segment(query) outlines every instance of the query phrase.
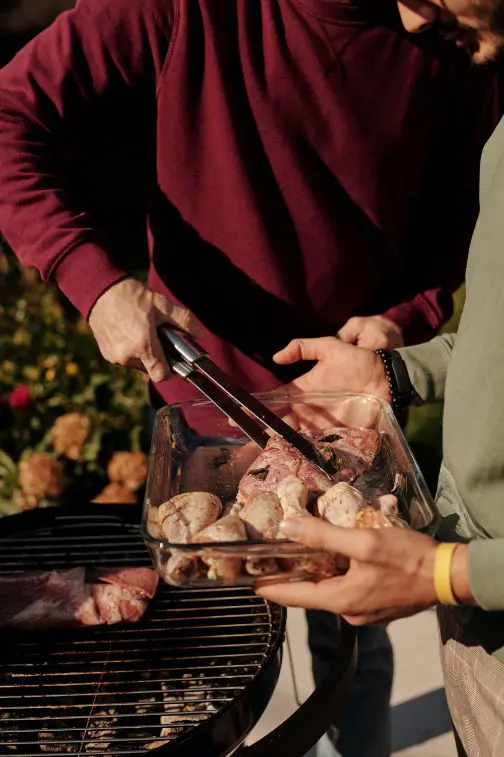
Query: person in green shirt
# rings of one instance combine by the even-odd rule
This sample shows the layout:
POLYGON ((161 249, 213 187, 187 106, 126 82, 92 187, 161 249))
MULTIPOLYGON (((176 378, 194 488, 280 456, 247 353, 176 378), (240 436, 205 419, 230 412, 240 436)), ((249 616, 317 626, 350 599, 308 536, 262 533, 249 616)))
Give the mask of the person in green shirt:
MULTIPOLYGON (((466 273, 466 301, 457 334, 442 335, 427 343, 389 352, 374 353, 332 337, 295 340, 274 357, 279 364, 291 364, 300 360, 317 361, 311 370, 281 391, 294 395, 300 391, 358 392, 376 395, 398 408, 409 403, 444 402, 443 429, 443 460, 436 497, 439 520, 437 539, 406 529, 341 529, 314 518, 290 518, 282 524, 283 535, 296 541, 347 556, 350 567, 345 575, 316 582, 270 585, 257 590, 262 596, 284 605, 331 611, 356 626, 389 621, 437 605, 445 686, 460 757, 504 755, 504 118, 483 151, 480 181, 480 213, 473 238, 466 273)), ((443 7, 458 21, 452 32, 456 43, 469 46, 477 64, 497 57, 504 47, 504 0, 434 0, 426 5, 443 7)), ((412 1, 412 13, 426 6, 412 1)))
POLYGON ((281 391, 294 395, 300 391, 358 392, 375 395, 399 407, 404 404, 444 401, 443 430, 443 460, 436 497, 439 520, 437 539, 407 529, 340 529, 314 518, 288 519, 282 526, 284 535, 301 543, 346 555, 351 561, 347 574, 315 583, 279 584, 257 589, 264 597, 284 605, 327 610, 340 615, 354 625, 386 622, 438 604, 442 660, 447 697, 455 729, 459 755, 504 755, 504 118, 483 151, 480 184, 480 213, 472 241, 466 276, 466 300, 458 332, 439 336, 428 343, 389 352, 372 352, 333 338, 295 340, 274 357, 279 363, 290 364, 301 360, 318 361, 311 370, 281 391))

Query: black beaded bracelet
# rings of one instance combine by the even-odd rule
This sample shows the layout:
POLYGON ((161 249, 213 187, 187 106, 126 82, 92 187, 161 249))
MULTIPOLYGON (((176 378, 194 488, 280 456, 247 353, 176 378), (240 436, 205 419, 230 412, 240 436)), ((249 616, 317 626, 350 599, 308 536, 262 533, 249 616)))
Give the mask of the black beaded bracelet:
POLYGON ((376 353, 380 358, 383 364, 390 391, 391 399, 391 405, 395 411, 403 409, 415 402, 415 393, 410 380, 406 366, 400 354, 396 351, 390 351, 382 349, 377 349, 376 353))
POLYGON ((392 368, 392 358, 389 351, 383 349, 379 349, 375 352, 380 358, 383 364, 385 374, 389 387, 391 399, 391 404, 395 411, 400 408, 400 404, 397 397, 397 387, 394 374, 392 368))

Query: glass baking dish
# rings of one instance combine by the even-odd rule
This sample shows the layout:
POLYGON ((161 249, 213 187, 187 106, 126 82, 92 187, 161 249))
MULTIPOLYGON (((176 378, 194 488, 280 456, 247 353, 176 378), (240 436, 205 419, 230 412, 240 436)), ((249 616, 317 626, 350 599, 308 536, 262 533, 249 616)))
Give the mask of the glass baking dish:
MULTIPOLYGON (((188 492, 208 492, 218 496, 226 513, 235 500, 240 480, 261 450, 246 437, 240 429, 233 427, 219 409, 205 399, 167 406, 156 413, 142 521, 142 532, 155 568, 163 580, 171 585, 190 587, 253 585, 272 581, 316 578, 328 573, 324 555, 287 540, 264 541, 254 540, 195 544, 169 543, 163 536, 158 520, 159 506, 176 495, 188 492), (209 564, 231 568, 217 571, 222 577, 209 577, 209 564)), ((383 492, 392 492, 397 496, 400 519, 414 529, 429 532, 435 527, 436 516, 433 501, 423 477, 390 406, 377 398, 366 395, 305 394, 291 398, 277 396, 273 400, 264 395, 256 395, 275 412, 300 430, 319 433, 343 427, 375 430, 380 436, 379 450, 371 468, 351 483, 366 496, 378 488, 383 492)))

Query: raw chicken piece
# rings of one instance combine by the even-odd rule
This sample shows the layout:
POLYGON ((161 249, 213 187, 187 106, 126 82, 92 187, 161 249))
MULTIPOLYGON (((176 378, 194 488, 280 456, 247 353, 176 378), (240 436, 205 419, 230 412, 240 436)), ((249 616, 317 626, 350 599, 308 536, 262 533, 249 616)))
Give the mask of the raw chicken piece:
MULTIPOLYGON (((244 524, 238 516, 234 515, 227 515, 206 528, 198 534, 194 541, 198 543, 213 542, 245 541, 247 537, 244 524)), ((208 578, 213 579, 233 579, 240 575, 242 567, 242 558, 233 556, 215 557, 202 555, 202 559, 209 566, 208 578)))
POLYGON ((118 586, 129 591, 141 597, 152 598, 155 594, 158 583, 158 575, 152 570, 148 568, 134 567, 136 568, 123 568, 100 570, 99 575, 100 581, 118 586))
POLYGON ((66 570, 27 573, 20 575, 0 576, 0 626, 32 630, 111 624, 125 621, 134 622, 140 619, 147 608, 149 598, 153 597, 158 584, 158 576, 154 571, 145 568, 111 569, 96 573, 98 578, 106 583, 86 583, 86 570, 83 566, 66 570))
POLYGON ((282 438, 278 436, 273 436, 240 481, 238 493, 238 501, 245 502, 256 494, 264 492, 276 492, 280 483, 287 477, 293 475, 302 479, 311 490, 324 491, 331 485, 330 479, 316 466, 308 462, 298 451, 282 438))
POLYGON ((338 572, 338 560, 337 556, 326 553, 316 553, 293 558, 284 558, 282 561, 284 570, 290 573, 299 574, 307 574, 316 576, 320 579, 335 576, 338 572))
POLYGON ((171 542, 177 544, 190 543, 198 533, 219 519, 222 509, 222 504, 218 497, 210 493, 204 492, 188 492, 177 495, 161 505, 158 510, 158 516, 163 536, 171 542))
POLYGON ((244 522, 248 537, 252 539, 258 539, 273 540, 277 537, 278 529, 283 517, 283 511, 278 496, 270 492, 264 492, 251 497, 239 512, 239 516, 244 522))
POLYGON ((283 512, 283 517, 310 515, 307 509, 308 495, 308 488, 303 480, 291 474, 281 481, 277 489, 277 492, 283 512))
POLYGON ((367 506, 358 512, 356 519, 356 527, 361 528, 373 528, 375 529, 393 527, 393 522, 382 512, 370 506, 367 506))
POLYGON ((164 573, 167 579, 172 581, 176 584, 182 584, 186 581, 203 576, 200 560, 196 557, 190 555, 183 552, 174 550, 171 555, 166 565, 164 573))
MULTIPOLYGON (((296 476, 304 482, 310 491, 324 492, 331 486, 331 481, 319 468, 308 461, 282 437, 273 436, 242 478, 239 485, 238 500, 243 503, 254 494, 265 491, 276 491, 280 483, 288 476, 296 476)), ((315 436, 307 433, 302 434, 312 440, 324 458, 331 463, 334 473, 332 477, 334 481, 352 481, 372 466, 379 449, 380 435, 372 429, 336 428, 315 436)))
POLYGON ((382 514, 389 518, 396 518, 398 515, 398 500, 396 496, 392 494, 383 494, 378 497, 377 503, 379 509, 382 514))
POLYGON ((220 517, 224 517, 228 515, 239 515, 243 507, 243 503, 237 502, 229 502, 223 507, 222 516, 220 517))
POLYGON ((211 524, 206 528, 199 532, 194 540, 195 543, 218 542, 237 541, 246 540, 247 538, 244 524, 238 516, 234 515, 227 515, 211 524))
POLYGON ((359 511, 368 506, 368 503, 359 491, 347 483, 341 482, 333 486, 324 494, 318 499, 317 506, 318 515, 333 525, 344 527, 355 527, 357 518, 359 511))
POLYGON ((273 558, 248 558, 245 563, 245 568, 248 574, 255 576, 271 575, 280 571, 279 564, 277 559, 273 558))
POLYGON ((335 473, 334 477, 339 481, 352 482, 360 475, 371 468, 379 449, 380 443, 380 435, 372 429, 362 429, 338 427, 313 437, 322 455, 328 460, 334 463, 335 473))

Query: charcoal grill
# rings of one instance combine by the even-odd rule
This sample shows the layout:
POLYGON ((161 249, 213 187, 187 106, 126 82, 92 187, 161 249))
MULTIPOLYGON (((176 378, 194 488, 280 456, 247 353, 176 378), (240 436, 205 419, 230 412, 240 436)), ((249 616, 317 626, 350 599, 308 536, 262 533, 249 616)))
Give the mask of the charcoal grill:
MULTIPOLYGON (((352 678, 355 661, 355 633, 343 624, 340 652, 326 681, 284 724, 250 748, 241 744, 265 709, 279 676, 286 612, 242 587, 178 590, 162 583, 144 618, 136 625, 91 628, 40 635, 3 633, 0 654, 0 754, 32 757, 44 755, 150 755, 176 757, 220 757, 231 754, 250 757, 284 754, 300 757, 320 738, 343 699, 352 678)), ((138 529, 139 512, 130 506, 87 505, 79 507, 34 511, 2 520, 0 527, 0 574, 85 565, 105 567, 150 565, 149 558, 138 529)))

